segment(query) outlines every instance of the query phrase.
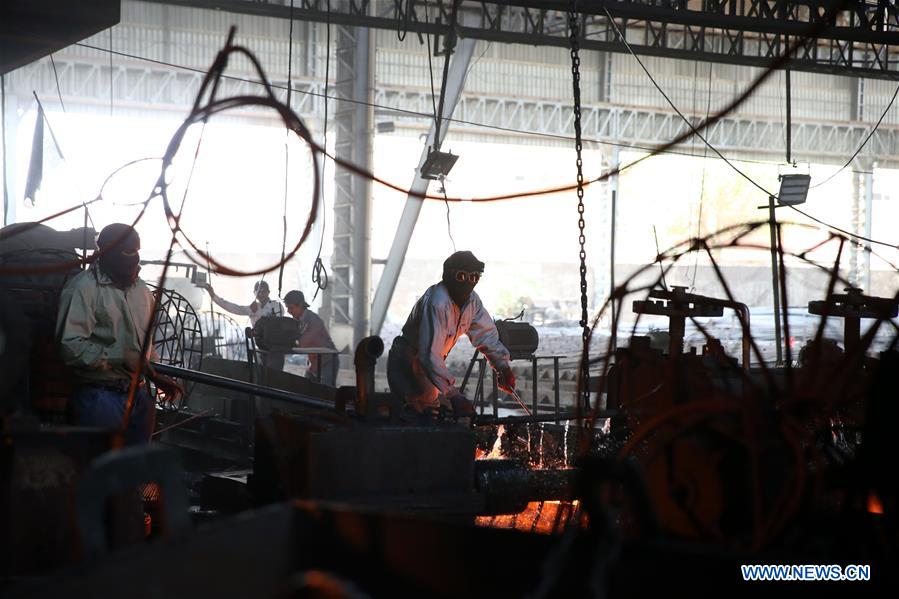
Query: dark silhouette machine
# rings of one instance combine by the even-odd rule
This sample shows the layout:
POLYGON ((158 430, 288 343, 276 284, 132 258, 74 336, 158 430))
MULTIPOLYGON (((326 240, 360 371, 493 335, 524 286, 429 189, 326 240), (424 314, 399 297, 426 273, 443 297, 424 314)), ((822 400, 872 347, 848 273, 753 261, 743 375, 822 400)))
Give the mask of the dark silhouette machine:
MULTIPOLYGON (((664 582, 696 583, 695 572, 707 573, 700 585, 729 589, 742 563, 864 563, 884 574, 870 589, 881 590, 896 581, 887 565, 897 549, 897 480, 889 466, 898 456, 888 428, 896 422, 899 361, 895 347, 868 356, 877 326, 861 335, 860 318, 882 324, 897 316, 896 300, 866 296, 854 288, 809 305, 810 313, 846 320, 844 349, 823 337, 823 325, 794 360, 789 347, 783 367, 767 366, 752 335, 748 308, 739 302, 697 295, 675 288, 655 290, 632 306, 636 313, 668 316, 670 324, 666 348, 657 349, 648 338, 634 337, 591 377, 599 402, 572 427, 574 462, 475 458, 492 446, 561 443, 541 427, 550 417, 536 413, 508 419, 506 438, 496 428, 504 419, 482 413, 470 422, 404 420, 400 398, 376 389, 376 365, 385 348, 381 338, 366 338, 354 351, 355 385, 335 389, 277 371, 258 373, 262 365, 216 358, 155 365, 158 371, 196 385, 189 404, 159 417, 158 443, 148 449, 107 453, 108 437, 96 432, 73 445, 72 436, 49 436, 37 429, 5 429, 3 509, 7 573, 45 573, 64 564, 82 564, 66 577, 20 590, 20 596, 47 597, 67 593, 114 596, 125 582, 150 567, 157 573, 150 584, 133 589, 134 596, 194 596, 215 591, 220 596, 289 596, 330 585, 344 593, 458 595, 580 596, 601 589, 640 596, 664 582), (130 553, 110 554, 109 541, 119 524, 102 517, 95 505, 142 481, 160 484, 151 534, 160 540, 130 553), (553 502, 566 502, 549 537, 471 526, 488 515, 492 526, 553 502), (738 314, 741 355, 734 359, 697 319, 722 317, 726 308, 738 314), (703 351, 683 351, 688 319, 704 333, 703 351), (63 481, 52 494, 32 482, 50 471, 63 481), (53 544, 29 532, 49 522, 61 532, 53 544), (612 418, 607 434, 594 426, 599 416, 612 418), (170 568, 173 559, 189 561, 190 568, 170 568), (63 464, 46 456, 67 455, 63 464)), ((26 340, 2 352, 5 371, 22 374, 4 395, 7 407, 36 394, 28 376, 40 355, 32 348, 52 345, 52 333, 20 335, 17 322, 37 330, 52 313, 52 291, 28 297, 26 281, 4 278, 4 337, 26 340), (5 316, 17 310, 36 315, 33 320, 5 316)), ((534 328, 514 325, 504 332, 536 371, 534 328)), ((176 335, 183 310, 170 303, 164 340, 176 335)), ((64 423, 64 408, 47 412, 64 423)), ((483 374, 475 384, 483 396, 483 374)))

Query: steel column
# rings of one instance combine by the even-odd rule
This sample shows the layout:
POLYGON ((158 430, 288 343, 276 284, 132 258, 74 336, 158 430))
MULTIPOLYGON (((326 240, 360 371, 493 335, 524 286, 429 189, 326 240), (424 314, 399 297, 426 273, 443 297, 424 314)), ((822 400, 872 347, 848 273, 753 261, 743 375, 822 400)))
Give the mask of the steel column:
MULTIPOLYGON (((371 297, 371 179, 355 176, 353 183, 353 200, 354 204, 353 225, 353 347, 357 346, 365 337, 369 336, 369 328, 371 297)), ((371 170, 372 161, 373 121, 373 109, 371 105, 373 94, 373 54, 371 42, 370 29, 360 27, 357 31, 357 52, 356 63, 357 67, 354 88, 354 97, 368 104, 355 104, 354 127, 354 154, 358 165, 367 170, 371 170)))
MULTIPOLYGON (((332 258, 332 282, 328 301, 333 324, 352 327, 353 346, 368 334, 370 282, 370 180, 356 176, 345 169, 337 168, 335 175, 334 216, 334 252, 332 258)), ((371 170, 372 100, 372 59, 370 31, 360 28, 337 27, 336 61, 337 67, 335 89, 339 99, 334 119, 336 131, 335 152, 337 157, 351 162, 366 170, 371 170)))
MULTIPOLYGON (((872 234, 873 208, 873 199, 874 171, 875 165, 871 164, 864 176, 865 186, 865 205, 864 236, 870 239, 872 234)), ((871 249, 870 244, 866 244, 865 248, 863 278, 865 292, 870 295, 873 295, 871 287, 871 249)))
POLYGON ((3 154, 3 173, 2 190, 4 202, 3 226, 16 222, 16 210, 19 200, 16 181, 16 142, 19 119, 17 112, 17 99, 15 95, 10 93, 8 76, 4 75, 4 90, 2 106, 0 110, 0 119, 2 119, 2 137, 1 142, 3 154))
MULTIPOLYGON (((862 233, 866 216, 864 213, 862 185, 864 185, 864 180, 861 173, 853 171, 851 175, 851 183, 852 187, 851 200, 851 229, 853 233, 857 235, 862 233)), ((861 266, 864 260, 860 260, 864 251, 864 246, 860 242, 851 244, 849 255, 849 274, 848 278, 850 283, 853 287, 861 287, 861 266)), ((857 165, 862 166, 857 161, 857 165)))
MULTIPOLYGON (((419 161, 414 179, 381 277, 375 295, 372 308, 372 334, 378 335, 386 317, 387 311, 401 271, 412 234, 424 200, 410 194, 427 192, 430 181, 419 176, 419 170, 435 140, 436 124, 432 124, 419 161)), ((450 65, 447 80, 440 138, 444 140, 449 123, 446 119, 451 117, 461 94, 465 78, 476 43, 475 39, 461 39, 456 47, 455 54, 450 65)))

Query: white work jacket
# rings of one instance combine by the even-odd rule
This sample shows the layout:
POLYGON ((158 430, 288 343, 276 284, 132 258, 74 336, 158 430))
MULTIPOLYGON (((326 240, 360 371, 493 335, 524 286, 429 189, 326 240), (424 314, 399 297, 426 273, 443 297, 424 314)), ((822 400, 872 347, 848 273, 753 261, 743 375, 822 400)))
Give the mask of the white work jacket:
POLYGON ((440 392, 447 395, 455 384, 455 379, 446 366, 445 360, 461 335, 467 335, 471 343, 486 356, 494 370, 501 370, 509 365, 510 356, 508 350, 501 344, 495 324, 476 293, 472 292, 468 300, 461 308, 454 303, 445 286, 442 282, 429 287, 413 308, 403 328, 403 338, 417 350, 419 359, 429 379, 440 392))

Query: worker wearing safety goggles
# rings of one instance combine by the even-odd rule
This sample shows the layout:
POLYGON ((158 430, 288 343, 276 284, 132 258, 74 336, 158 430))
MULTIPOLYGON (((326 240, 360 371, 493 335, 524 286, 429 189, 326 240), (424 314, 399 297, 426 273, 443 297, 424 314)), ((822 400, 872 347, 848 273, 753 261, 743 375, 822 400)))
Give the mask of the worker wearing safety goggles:
POLYGON ((498 376, 498 386, 505 390, 514 390, 515 378, 509 365, 510 356, 508 350, 502 345, 494 322, 474 290, 486 266, 469 251, 457 251, 444 261, 442 281, 428 288, 413 308, 402 330, 402 334, 394 339, 388 358, 388 381, 392 392, 404 397, 407 405, 417 413, 422 414, 437 410, 442 403, 451 407, 457 416, 470 416, 474 414, 473 406, 455 385, 455 379, 446 366, 445 360, 461 335, 467 335, 472 344, 485 355, 498 376))

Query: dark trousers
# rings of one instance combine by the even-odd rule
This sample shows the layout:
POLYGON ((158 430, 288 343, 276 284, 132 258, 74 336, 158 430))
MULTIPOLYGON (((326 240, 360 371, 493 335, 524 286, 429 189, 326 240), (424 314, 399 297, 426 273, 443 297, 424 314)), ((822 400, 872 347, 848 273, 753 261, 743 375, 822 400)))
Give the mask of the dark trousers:
MULTIPOLYGON (((75 424, 110 429, 119 429, 123 422, 128 393, 97 384, 82 384, 75 388, 72 400, 75 424)), ((143 385, 136 392, 128 426, 125 432, 125 442, 129 445, 145 444, 150 441, 155 423, 155 402, 143 385)))
POLYGON ((335 354, 333 355, 324 354, 309 357, 309 366, 307 370, 306 377, 312 380, 329 386, 336 387, 336 381, 339 369, 339 356, 335 354))

